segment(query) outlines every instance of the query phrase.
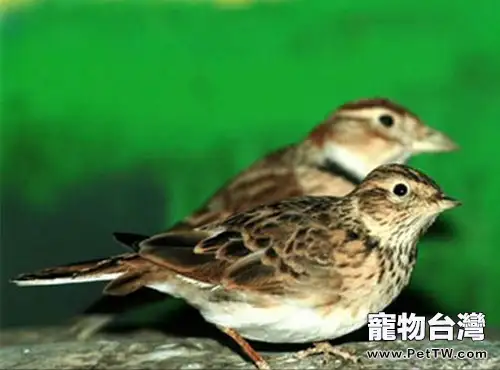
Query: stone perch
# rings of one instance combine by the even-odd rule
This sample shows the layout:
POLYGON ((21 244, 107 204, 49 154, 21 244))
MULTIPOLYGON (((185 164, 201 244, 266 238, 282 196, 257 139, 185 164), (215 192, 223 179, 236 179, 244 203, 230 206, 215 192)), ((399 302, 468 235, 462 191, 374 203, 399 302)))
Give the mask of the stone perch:
MULTIPOLYGON (((254 369, 253 365, 225 346, 213 339, 201 338, 182 338, 151 331, 138 331, 125 334, 99 334, 87 341, 78 341, 63 327, 20 329, 2 331, 0 339, 0 369, 139 369, 143 370, 190 369, 254 369)), ((500 341, 474 342, 470 340, 459 342, 427 342, 356 342, 342 345, 362 358, 360 364, 353 364, 334 359, 325 366, 320 355, 302 360, 296 360, 290 352, 263 352, 273 369, 447 369, 500 369, 500 341), (375 360, 366 358, 365 351, 374 349, 395 350, 405 350, 409 347, 424 350, 428 348, 447 348, 451 347, 455 350, 475 351, 484 350, 488 351, 488 358, 483 360, 416 359, 404 360, 375 360)))

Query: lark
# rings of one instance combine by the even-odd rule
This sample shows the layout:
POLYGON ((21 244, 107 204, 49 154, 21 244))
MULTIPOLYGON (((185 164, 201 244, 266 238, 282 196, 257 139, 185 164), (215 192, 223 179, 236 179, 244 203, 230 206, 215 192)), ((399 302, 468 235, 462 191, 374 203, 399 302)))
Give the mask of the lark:
POLYGON ((291 197, 307 195, 319 196, 343 196, 353 190, 369 172, 378 166, 390 163, 405 163, 414 155, 425 153, 434 153, 455 151, 460 147, 445 134, 424 124, 422 120, 408 109, 386 98, 370 98, 346 103, 337 108, 329 117, 314 128, 301 142, 278 149, 259 160, 225 184, 199 209, 174 226, 170 230, 192 229, 214 221, 221 220, 231 214, 249 209, 262 204, 274 202, 291 197))
MULTIPOLYGON (((380 165, 388 163, 404 163, 413 155, 432 152, 446 152, 456 150, 459 146, 443 133, 424 124, 422 120, 408 109, 386 98, 370 98, 346 103, 337 108, 329 117, 314 128, 301 142, 276 150, 255 163, 232 179, 210 198, 204 205, 182 221, 173 226, 170 230, 190 230, 208 223, 222 220, 233 213, 245 211, 259 205, 274 202, 291 197, 308 195, 319 196, 342 196, 352 191, 371 170, 380 165)), ((80 317, 73 329, 81 339, 88 338, 110 322, 116 314, 163 298, 143 290, 123 300, 108 297, 100 299, 85 311, 85 315, 80 317)))
POLYGON ((458 201, 451 198, 427 175, 406 165, 388 164, 375 169, 353 190, 343 197, 313 196, 293 197, 234 214, 223 220, 190 230, 163 233, 130 243, 132 235, 117 235, 118 239, 127 240, 132 252, 105 259, 51 268, 18 276, 13 282, 21 286, 47 285, 109 280, 103 294, 123 296, 145 287, 183 299, 198 310, 205 319, 233 338, 258 369, 270 369, 268 362, 247 343, 247 339, 273 343, 317 343, 309 350, 298 353, 299 358, 320 352, 349 357, 346 353, 328 344, 328 340, 343 336, 365 325, 368 313, 381 311, 391 303, 408 284, 416 261, 418 240, 441 212, 459 205, 458 201))

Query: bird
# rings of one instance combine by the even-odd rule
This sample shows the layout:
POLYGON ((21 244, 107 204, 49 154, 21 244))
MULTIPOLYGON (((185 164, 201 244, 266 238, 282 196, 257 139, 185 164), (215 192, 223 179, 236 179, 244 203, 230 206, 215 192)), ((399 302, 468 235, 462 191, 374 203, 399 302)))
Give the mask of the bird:
POLYGON ((169 230, 190 229, 224 218, 233 213, 245 210, 260 204, 272 202, 294 196, 309 195, 319 195, 342 196, 351 191, 371 170, 380 165, 390 163, 406 163, 413 155, 456 151, 460 147, 449 136, 423 123, 422 119, 407 108, 390 99, 374 97, 356 100, 340 105, 322 122, 314 127, 300 142, 277 149, 251 165, 226 183, 204 204, 187 217, 172 226, 169 230))
MULTIPOLYGON (((424 124, 418 116, 398 103, 387 98, 374 97, 350 101, 339 106, 324 120, 310 131, 300 142, 277 149, 256 162, 227 182, 198 209, 188 216, 171 227, 168 231, 188 230, 223 219, 234 213, 247 210, 258 205, 274 202, 291 197, 306 195, 342 196, 354 189, 367 174, 377 166, 388 163, 406 163, 411 156, 422 153, 455 151, 460 147, 445 134, 424 124)), ((164 297, 142 289, 133 295, 120 299, 113 297, 102 297, 85 310, 84 314, 76 320, 72 330, 81 339, 88 338, 112 321, 115 315, 138 306, 164 299, 164 297)))
POLYGON ((271 343, 314 343, 312 347, 295 354, 301 358, 316 354, 334 354, 348 359, 351 355, 328 343, 365 325, 369 313, 380 312, 392 302, 409 283, 416 261, 418 240, 442 212, 459 206, 461 202, 447 195, 433 179, 421 171, 403 164, 385 164, 373 169, 361 183, 345 196, 300 196, 258 206, 195 229, 165 232, 145 238, 125 233, 116 235, 118 240, 123 240, 132 251, 112 257, 45 269, 32 273, 23 273, 10 281, 20 286, 49 285, 109 280, 103 294, 123 296, 145 287, 183 299, 199 311, 203 318, 233 339, 259 370, 271 369, 268 363, 250 344, 248 339, 271 343))

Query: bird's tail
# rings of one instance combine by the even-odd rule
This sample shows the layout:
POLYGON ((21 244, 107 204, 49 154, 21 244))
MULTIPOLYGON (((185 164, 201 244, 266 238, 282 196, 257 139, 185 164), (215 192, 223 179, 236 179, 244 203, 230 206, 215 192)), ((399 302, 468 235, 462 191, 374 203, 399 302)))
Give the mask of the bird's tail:
POLYGON ((24 273, 19 275, 10 281, 20 286, 30 286, 53 285, 80 283, 99 281, 113 281, 107 286, 112 287, 116 290, 116 294, 121 294, 120 289, 115 289, 121 284, 126 283, 130 291, 134 290, 139 287, 137 284, 132 284, 131 277, 135 278, 147 271, 150 266, 148 261, 144 260, 136 253, 138 250, 138 243, 147 237, 135 234, 119 233, 114 233, 115 239, 124 245, 134 250, 134 253, 128 253, 107 258, 75 263, 54 267, 44 269, 30 273, 24 273))
POLYGON ((47 268, 30 273, 24 273, 19 275, 10 281, 20 286, 58 285, 63 284, 83 283, 97 281, 104 281, 113 280, 130 271, 132 267, 138 263, 141 259, 134 253, 130 253, 104 259, 81 262, 55 267, 47 268))

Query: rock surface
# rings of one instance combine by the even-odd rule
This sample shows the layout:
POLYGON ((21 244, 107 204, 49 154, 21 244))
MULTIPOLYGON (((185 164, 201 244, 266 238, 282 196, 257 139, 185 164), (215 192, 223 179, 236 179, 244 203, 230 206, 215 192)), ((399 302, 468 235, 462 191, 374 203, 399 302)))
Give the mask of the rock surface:
MULTIPOLYGON (((252 365, 230 349, 213 339, 203 338, 181 338, 150 331, 139 331, 126 334, 100 334, 86 341, 78 341, 64 328, 17 329, 4 331, 0 338, 0 369, 142 369, 147 370, 164 369, 255 369, 252 365)), ((371 342, 358 342, 341 345, 346 349, 360 357, 361 361, 358 365, 333 358, 326 366, 319 355, 301 360, 296 360, 290 352, 263 352, 273 369, 317 369, 321 368, 338 369, 424 369, 500 369, 500 342, 491 341, 477 342, 467 340, 460 342, 387 342, 383 343, 371 342), (475 351, 486 350, 489 358, 482 360, 471 359, 463 360, 437 359, 384 360, 374 360, 366 358, 366 351, 375 349, 394 350, 404 350, 411 348, 423 350, 430 348, 450 348, 456 350, 475 351)))

